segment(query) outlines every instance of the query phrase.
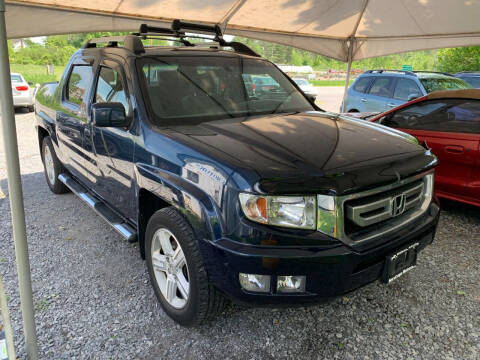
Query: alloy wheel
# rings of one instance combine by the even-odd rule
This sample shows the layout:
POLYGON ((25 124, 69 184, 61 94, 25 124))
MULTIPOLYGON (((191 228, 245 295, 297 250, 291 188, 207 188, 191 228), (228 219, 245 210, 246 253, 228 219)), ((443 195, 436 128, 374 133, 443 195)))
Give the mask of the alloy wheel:
POLYGON ((173 307, 177 309, 183 308, 187 304, 190 289, 188 268, 184 253, 178 241, 171 231, 165 228, 160 228, 154 234, 151 247, 152 266, 154 271, 156 281, 161 292, 165 300, 173 307))

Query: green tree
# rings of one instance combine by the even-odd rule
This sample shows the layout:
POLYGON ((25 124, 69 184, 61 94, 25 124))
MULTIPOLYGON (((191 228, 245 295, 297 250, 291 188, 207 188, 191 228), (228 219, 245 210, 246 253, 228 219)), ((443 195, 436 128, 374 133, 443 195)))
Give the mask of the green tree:
POLYGON ((291 64, 294 65, 300 66, 303 65, 303 58, 302 54, 298 51, 294 49, 293 48, 291 55, 291 64))
POLYGON ((439 50, 438 55, 438 69, 442 71, 453 73, 461 71, 480 71, 480 46, 473 46, 471 47, 451 48, 439 50))

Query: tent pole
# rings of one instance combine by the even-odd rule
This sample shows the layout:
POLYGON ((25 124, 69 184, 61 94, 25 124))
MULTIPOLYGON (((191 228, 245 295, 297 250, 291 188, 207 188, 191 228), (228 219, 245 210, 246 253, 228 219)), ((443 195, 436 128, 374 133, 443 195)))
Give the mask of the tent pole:
POLYGON ((343 96, 342 107, 341 111, 344 112, 346 111, 345 106, 348 90, 349 85, 351 68, 353 57, 353 49, 355 41, 352 37, 349 40, 347 60, 347 69, 343 96))
POLYGON ((1 119, 3 132, 4 148, 6 157, 8 188, 10 203, 13 233, 15 248, 20 297, 27 357, 30 360, 38 360, 37 342, 34 315, 33 301, 27 240, 22 188, 19 162, 17 138, 11 84, 5 17, 5 0, 0 0, 0 97, 1 119))

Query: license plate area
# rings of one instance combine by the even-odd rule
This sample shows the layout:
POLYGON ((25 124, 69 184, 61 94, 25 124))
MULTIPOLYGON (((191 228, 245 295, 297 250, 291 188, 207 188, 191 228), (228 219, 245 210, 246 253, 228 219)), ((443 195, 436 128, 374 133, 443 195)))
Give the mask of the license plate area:
POLYGON ((420 243, 415 243, 391 255, 387 256, 385 263, 385 266, 383 274, 382 281, 389 284, 403 275, 412 269, 416 267, 417 255, 417 250, 420 243))

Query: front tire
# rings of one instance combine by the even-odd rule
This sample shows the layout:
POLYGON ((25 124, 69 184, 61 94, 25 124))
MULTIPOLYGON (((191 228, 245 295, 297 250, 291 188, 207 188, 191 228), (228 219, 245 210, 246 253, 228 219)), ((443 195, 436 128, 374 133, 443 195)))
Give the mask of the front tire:
POLYGON ((54 150, 52 142, 50 136, 43 137, 42 146, 42 159, 44 166, 44 170, 46 178, 47 183, 52 192, 56 194, 60 194, 68 192, 70 190, 57 178, 60 174, 66 172, 63 166, 57 157, 54 150))
POLYGON ((145 243, 146 259, 150 280, 157 298, 166 314, 178 323, 184 326, 193 326, 198 325, 213 317, 222 310, 228 303, 227 299, 209 283, 207 273, 199 250, 198 243, 190 226, 182 216, 172 206, 158 211, 150 218, 147 226, 145 243))

